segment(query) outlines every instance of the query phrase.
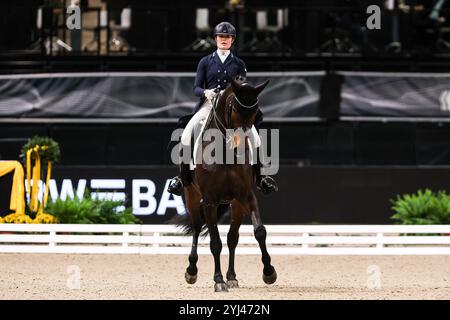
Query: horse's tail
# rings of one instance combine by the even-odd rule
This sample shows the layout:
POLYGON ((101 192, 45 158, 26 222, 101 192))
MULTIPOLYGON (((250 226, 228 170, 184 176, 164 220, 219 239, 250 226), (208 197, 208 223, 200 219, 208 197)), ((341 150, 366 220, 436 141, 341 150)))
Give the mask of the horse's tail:
POLYGON ((180 228, 182 233, 186 236, 190 236, 193 235, 194 231, 194 224, 202 226, 201 227, 201 234, 205 233, 205 228, 207 231, 206 225, 204 220, 204 216, 203 211, 201 206, 199 217, 193 217, 194 222, 193 224, 192 220, 190 216, 190 213, 186 211, 185 214, 181 215, 177 215, 170 219, 168 223, 173 224, 174 224, 179 228, 180 228))
MULTIPOLYGON (((200 214, 193 217, 193 219, 190 218, 190 213, 188 212, 182 215, 177 215, 170 219, 168 223, 174 224, 181 229, 182 233, 186 236, 190 236, 193 235, 195 229, 194 224, 200 227, 200 235, 203 237, 208 234, 208 229, 206 225, 205 215, 204 217, 203 203, 200 206, 200 214)), ((218 208, 217 219, 219 223, 224 221, 229 211, 229 204, 220 204, 218 208)))

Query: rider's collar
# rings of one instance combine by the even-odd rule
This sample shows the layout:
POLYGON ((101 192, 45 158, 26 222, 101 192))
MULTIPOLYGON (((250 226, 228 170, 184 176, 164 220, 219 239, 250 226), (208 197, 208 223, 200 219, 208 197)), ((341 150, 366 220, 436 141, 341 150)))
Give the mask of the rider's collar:
POLYGON ((223 56, 226 57, 230 54, 230 50, 223 50, 217 49, 217 51, 216 51, 219 56, 223 56))
POLYGON ((218 56, 222 63, 224 63, 226 59, 227 59, 230 54, 230 50, 223 50, 217 49, 217 51, 216 51, 218 56))
MULTIPOLYGON (((220 50, 217 50, 213 52, 212 54, 213 58, 217 53, 219 57, 218 51, 220 50)), ((234 56, 232 52, 231 54, 231 50, 227 50, 230 51, 230 54, 233 59, 234 56)))

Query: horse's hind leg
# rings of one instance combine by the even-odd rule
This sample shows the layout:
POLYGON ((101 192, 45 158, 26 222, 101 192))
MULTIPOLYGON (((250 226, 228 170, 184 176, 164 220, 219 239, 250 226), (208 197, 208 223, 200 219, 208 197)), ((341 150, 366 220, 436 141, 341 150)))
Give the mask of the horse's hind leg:
POLYGON ((228 270, 226 275, 228 288, 238 287, 238 281, 236 278, 235 268, 234 264, 235 258, 235 250, 237 246, 239 238, 239 229, 242 222, 243 214, 243 208, 237 201, 233 201, 231 208, 231 218, 230 229, 227 236, 227 244, 229 251, 229 263, 228 270))
POLYGON ((185 188, 185 193, 186 205, 190 214, 190 217, 193 234, 193 239, 191 251, 189 257, 189 265, 186 270, 185 275, 185 279, 188 284, 194 284, 197 280, 197 275, 198 271, 197 266, 198 257, 197 250, 198 240, 201 230, 203 223, 201 216, 201 210, 200 195, 194 187, 191 185, 185 188))
POLYGON ((222 248, 222 244, 219 233, 217 223, 217 214, 218 204, 204 203, 203 210, 204 208, 205 217, 210 236, 210 249, 213 255, 214 259, 215 268, 214 275, 215 287, 215 292, 228 291, 227 286, 224 281, 220 265, 220 255, 222 248))
POLYGON ((254 233, 255 237, 259 244, 261 250, 262 256, 262 261, 264 265, 263 272, 263 281, 267 284, 273 284, 277 278, 277 274, 274 267, 271 264, 271 258, 267 251, 266 242, 267 233, 265 227, 262 223, 256 199, 256 198, 252 191, 250 202, 250 210, 252 223, 254 227, 254 233))

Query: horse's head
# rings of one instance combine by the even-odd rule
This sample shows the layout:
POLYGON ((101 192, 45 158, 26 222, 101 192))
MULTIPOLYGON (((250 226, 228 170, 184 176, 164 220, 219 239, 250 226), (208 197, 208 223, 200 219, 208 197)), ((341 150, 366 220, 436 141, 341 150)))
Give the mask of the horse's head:
POLYGON ((270 80, 266 80, 265 82, 254 87, 248 83, 234 80, 231 83, 232 90, 234 94, 230 96, 228 103, 231 108, 231 125, 233 129, 241 128, 245 131, 251 128, 255 120, 256 114, 259 107, 258 102, 258 96, 268 84, 270 80))

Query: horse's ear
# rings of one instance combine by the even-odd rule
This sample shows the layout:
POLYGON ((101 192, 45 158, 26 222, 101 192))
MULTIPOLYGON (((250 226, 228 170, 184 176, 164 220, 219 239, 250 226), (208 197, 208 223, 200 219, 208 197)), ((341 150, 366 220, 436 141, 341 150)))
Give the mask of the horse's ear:
POLYGON ((262 92, 269 82, 270 81, 269 79, 267 80, 263 83, 259 85, 258 84, 255 88, 255 91, 257 94, 258 95, 262 92))
POLYGON ((237 93, 238 92, 240 88, 240 84, 234 79, 232 79, 231 82, 232 88, 234 93, 237 93))

